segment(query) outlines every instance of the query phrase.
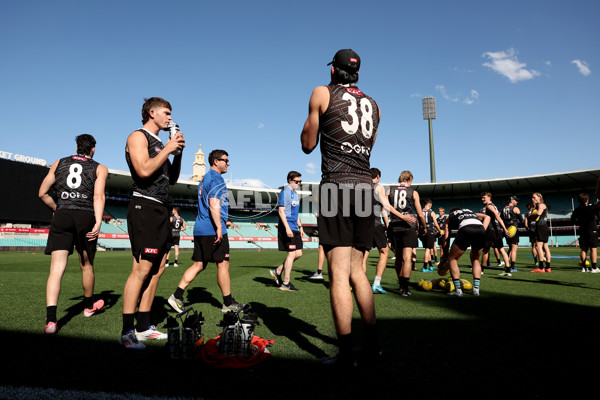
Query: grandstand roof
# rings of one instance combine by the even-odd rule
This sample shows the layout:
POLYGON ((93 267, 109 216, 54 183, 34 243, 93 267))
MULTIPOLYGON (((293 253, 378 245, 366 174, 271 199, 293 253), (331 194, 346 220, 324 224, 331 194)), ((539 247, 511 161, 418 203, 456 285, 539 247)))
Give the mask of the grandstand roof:
MULTIPOLYGON (((449 199, 458 198, 470 198, 479 196, 482 191, 490 191, 494 196, 523 195, 530 196, 532 192, 553 193, 581 191, 594 192, 597 181, 600 177, 600 169, 592 169, 550 174, 485 180, 427 183, 413 183, 413 187, 418 190, 421 196, 449 199)), ((236 198, 239 192, 257 193, 249 197, 250 201, 260 194, 263 204, 272 204, 280 190, 260 187, 234 186, 228 186, 236 198)), ((109 169, 107 188, 128 194, 131 190, 131 178, 128 172, 109 169)), ((177 184, 171 187, 171 195, 175 198, 195 198, 198 182, 180 180, 177 184)), ((302 188, 310 188, 319 182, 305 182, 302 188)), ((310 195, 310 191, 304 190, 300 192, 301 197, 310 195)), ((390 186, 394 183, 383 183, 384 186, 390 186)))

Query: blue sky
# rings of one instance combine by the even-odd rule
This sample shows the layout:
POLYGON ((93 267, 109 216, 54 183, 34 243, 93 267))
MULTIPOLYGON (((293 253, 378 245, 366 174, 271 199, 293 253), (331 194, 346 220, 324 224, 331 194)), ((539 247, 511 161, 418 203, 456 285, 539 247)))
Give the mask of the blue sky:
POLYGON ((436 96, 438 119, 433 122, 437 182, 514 177, 598 168, 600 91, 599 74, 600 2, 594 1, 369 1, 325 2, 239 1, 109 1, 38 1, 4 2, 0 6, 0 107, 4 131, 0 151, 39 157, 50 162, 73 152, 75 135, 88 132, 98 139, 96 159, 110 168, 127 171, 123 150, 127 135, 140 126, 142 99, 156 95, 168 99, 187 142, 181 176, 191 177, 194 155, 201 143, 204 153, 219 147, 228 150, 232 163, 227 177, 235 182, 275 187, 284 183, 288 170, 300 170, 305 181, 320 180, 320 152, 306 156, 300 149, 299 135, 307 113, 308 100, 314 87, 329 83, 328 63, 339 48, 353 48, 362 58, 359 87, 379 103, 383 115, 370 163, 383 171, 382 182, 395 182, 401 170, 412 170, 417 183, 430 181, 428 126, 422 118, 421 97, 436 96))

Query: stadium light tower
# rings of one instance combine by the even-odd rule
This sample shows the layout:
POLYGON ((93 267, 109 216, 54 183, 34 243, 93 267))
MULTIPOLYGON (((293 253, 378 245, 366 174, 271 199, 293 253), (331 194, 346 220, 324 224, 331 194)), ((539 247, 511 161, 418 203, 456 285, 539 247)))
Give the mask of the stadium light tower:
POLYGON ((436 119, 436 106, 434 97, 425 97, 422 99, 423 115, 423 119, 428 120, 429 130, 430 159, 430 167, 431 183, 435 183, 436 181, 435 163, 434 154, 433 134, 432 129, 432 119, 436 119))

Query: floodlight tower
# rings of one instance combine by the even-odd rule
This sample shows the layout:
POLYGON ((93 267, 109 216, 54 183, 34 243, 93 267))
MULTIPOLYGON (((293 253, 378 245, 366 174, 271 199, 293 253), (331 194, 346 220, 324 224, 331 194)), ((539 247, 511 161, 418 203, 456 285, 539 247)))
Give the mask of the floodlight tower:
POLYGON ((425 97, 422 99, 423 115, 423 119, 428 120, 429 130, 430 161, 430 167, 431 183, 435 183, 436 181, 435 163, 434 154, 433 134, 432 129, 432 119, 436 119, 436 106, 434 97, 425 97))

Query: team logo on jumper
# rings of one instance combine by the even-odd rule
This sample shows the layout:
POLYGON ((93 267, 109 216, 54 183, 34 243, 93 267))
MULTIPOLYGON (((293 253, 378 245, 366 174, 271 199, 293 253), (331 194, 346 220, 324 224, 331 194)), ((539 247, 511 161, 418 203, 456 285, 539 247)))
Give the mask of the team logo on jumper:
POLYGON ((358 154, 363 154, 370 155, 370 148, 360 145, 356 144, 352 145, 351 143, 345 142, 341 144, 341 150, 345 152, 346 153, 352 153, 353 151, 358 154))
POLYGON ((158 154, 162 149, 161 148, 157 146, 156 148, 155 146, 155 150, 158 154))
POLYGON ((158 254, 158 249, 156 248, 145 248, 144 251, 145 254, 158 254))
POLYGON ((80 161, 88 161, 88 159, 84 157, 78 156, 73 156, 72 159, 80 161))

